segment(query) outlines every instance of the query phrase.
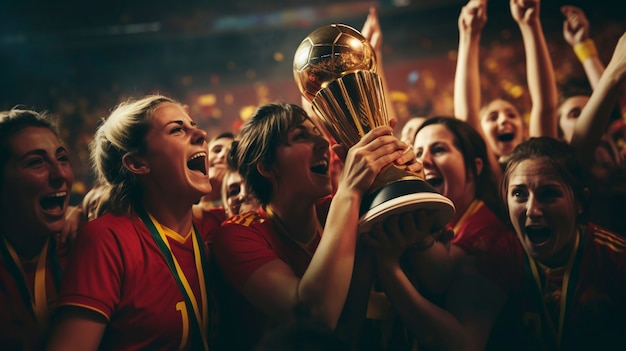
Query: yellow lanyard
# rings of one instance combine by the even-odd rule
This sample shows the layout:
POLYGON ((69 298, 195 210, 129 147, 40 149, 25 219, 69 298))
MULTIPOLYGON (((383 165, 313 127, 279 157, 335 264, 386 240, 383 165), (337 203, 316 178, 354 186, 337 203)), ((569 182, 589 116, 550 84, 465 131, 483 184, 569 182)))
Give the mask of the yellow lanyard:
MULTIPOLYGON (((187 295, 191 303, 196 320, 201 328, 199 330, 204 349, 208 351, 208 345, 205 333, 208 329, 208 302, 206 289, 199 241, 195 232, 195 228, 192 227, 191 239, 193 243, 194 259, 199 281, 201 296, 202 308, 202 312, 200 312, 199 304, 184 272, 180 266, 172 250, 166 235, 165 231, 170 229, 163 227, 152 215, 148 214, 151 221, 158 233, 162 242, 167 248, 175 266, 175 271, 172 272, 176 278, 180 280, 184 289, 183 294, 187 295)), ((186 342, 182 342, 180 347, 184 348, 186 342)))
POLYGON ((33 290, 31 293, 29 289, 26 280, 26 276, 22 265, 18 255, 12 245, 5 239, 3 239, 6 247, 19 272, 23 278, 23 282, 28 292, 28 296, 23 298, 30 300, 31 306, 35 316, 38 326, 41 331, 45 331, 47 329, 48 319, 48 308, 46 292, 46 263, 49 240, 47 240, 37 260, 33 290))
POLYGON ((549 313, 543 294, 543 288, 535 260, 530 256, 525 248, 526 253, 528 257, 533 277, 539 290, 542 303, 542 307, 549 326, 556 339, 557 344, 557 348, 560 348, 566 311, 567 298, 570 278, 572 269, 576 258, 580 240, 580 233, 577 232, 573 246, 565 268, 561 290, 560 307, 559 313, 558 330, 555 326, 550 313, 549 313))
POLYGON ((462 216, 454 227, 453 230, 455 237, 457 233, 466 220, 477 212, 484 205, 483 201, 478 199, 474 199, 468 207, 462 216))

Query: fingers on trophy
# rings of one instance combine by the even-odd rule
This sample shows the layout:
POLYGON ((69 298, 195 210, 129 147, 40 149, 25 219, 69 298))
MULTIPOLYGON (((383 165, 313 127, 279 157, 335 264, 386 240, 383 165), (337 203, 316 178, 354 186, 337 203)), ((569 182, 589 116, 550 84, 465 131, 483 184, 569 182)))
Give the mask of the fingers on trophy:
MULTIPOLYGON (((313 109, 327 129, 338 142, 349 148, 356 144, 363 136, 376 127, 389 124, 382 81, 376 70, 376 56, 372 47, 358 30, 343 24, 332 24, 315 29, 301 42, 294 55, 293 70, 296 83, 301 93, 312 105, 313 109)), ((399 167, 393 166, 382 171, 377 177, 367 194, 363 198, 360 211, 359 232, 368 232, 373 224, 384 220, 392 215, 425 209, 434 216, 433 230, 441 229, 451 220, 455 210, 452 201, 439 193, 419 175, 399 167)))

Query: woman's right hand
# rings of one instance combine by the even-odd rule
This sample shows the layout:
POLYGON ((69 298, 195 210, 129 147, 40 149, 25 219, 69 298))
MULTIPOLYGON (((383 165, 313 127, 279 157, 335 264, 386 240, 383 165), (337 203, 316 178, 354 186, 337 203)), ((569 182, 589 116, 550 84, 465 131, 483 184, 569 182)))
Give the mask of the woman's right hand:
POLYGON ((461 33, 480 34, 485 25, 487 20, 486 1, 482 0, 470 0, 461 10, 458 21, 459 30, 461 33))
MULTIPOLYGON (((373 129, 369 132, 357 143, 349 149, 344 161, 344 167, 338 182, 338 187, 343 187, 359 191, 362 195, 369 189, 375 178, 383 168, 389 166, 395 161, 403 156, 408 146, 391 134, 393 129, 388 126, 381 126, 373 129)), ((342 145, 334 145, 333 149, 341 158, 342 150, 342 145)))

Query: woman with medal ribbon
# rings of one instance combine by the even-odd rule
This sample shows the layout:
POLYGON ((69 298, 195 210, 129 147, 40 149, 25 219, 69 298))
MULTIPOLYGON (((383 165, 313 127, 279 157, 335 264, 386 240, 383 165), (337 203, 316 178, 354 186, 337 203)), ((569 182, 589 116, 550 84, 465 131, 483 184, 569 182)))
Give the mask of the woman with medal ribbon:
MULTIPOLYGON (((422 170, 411 149, 391 135, 392 127, 385 126, 373 129, 345 154, 345 161, 336 192, 331 196, 333 189, 329 172, 330 147, 328 141, 302 108, 293 104, 271 103, 260 107, 242 128, 231 152, 248 189, 263 205, 258 211, 241 213, 224 222, 222 229, 215 238, 215 257, 233 291, 232 298, 241 300, 238 309, 227 315, 236 319, 230 323, 237 326, 231 342, 244 342, 232 348, 252 348, 272 326, 301 317, 319 321, 331 330, 335 330, 347 297, 352 278, 357 240, 357 226, 361 199, 380 170, 394 163, 407 165, 413 172, 422 170), (235 316, 240 311, 248 316, 235 316)), ((341 147, 337 144, 332 150, 340 151, 341 147)))
POLYGON ((10 350, 42 350, 48 333, 50 311, 56 300, 67 249, 63 244, 56 242, 55 235, 61 232, 65 224, 65 218, 74 176, 69 160, 68 151, 60 140, 57 129, 47 115, 28 110, 14 109, 0 113, 0 182, 1 186, 0 267, 0 348, 10 350))
POLYGON ((513 152, 503 177, 501 193, 522 248, 512 258, 515 264, 512 274, 514 284, 501 319, 500 329, 494 330, 506 349, 561 350, 625 350, 626 342, 623 333, 626 327, 626 241, 623 237, 585 220, 587 191, 584 181, 588 172, 577 159, 577 154, 566 144, 551 138, 533 138, 519 145, 513 152))
POLYGON ((200 220, 192 216, 192 205, 211 190, 208 174, 206 133, 197 127, 184 106, 169 98, 158 95, 152 95, 136 100, 130 100, 119 105, 99 127, 91 145, 91 159, 100 182, 109 189, 110 212, 84 225, 70 258, 59 297, 59 308, 49 348, 53 350, 207 350, 211 308, 208 297, 207 248, 213 229, 219 228, 219 219, 206 210, 200 220))

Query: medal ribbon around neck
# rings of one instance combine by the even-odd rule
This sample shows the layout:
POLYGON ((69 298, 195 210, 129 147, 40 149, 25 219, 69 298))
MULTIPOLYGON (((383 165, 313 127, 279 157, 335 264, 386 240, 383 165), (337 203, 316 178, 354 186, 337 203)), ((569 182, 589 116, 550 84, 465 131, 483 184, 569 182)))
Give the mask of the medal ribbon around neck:
POLYGON ((158 221, 142 209, 138 209, 139 216, 152 235, 164 258, 184 298, 187 309, 194 312, 189 314, 192 326, 196 328, 195 336, 200 339, 199 341, 204 350, 208 350, 208 344, 206 336, 208 323, 208 302, 203 267, 208 267, 208 260, 203 249, 202 241, 194 225, 193 228, 193 246, 196 269, 198 273, 201 294, 202 310, 201 314, 197 299, 184 273, 172 252, 167 238, 158 221))
POLYGON ((15 282, 25 305, 30 307, 31 312, 33 313, 40 331, 46 331, 48 326, 48 307, 46 285, 46 262, 49 254, 50 258, 55 289, 59 289, 61 281, 61 267, 56 254, 56 242, 53 238, 49 238, 46 242, 37 260, 33 290, 32 295, 26 281, 26 276, 20 259, 17 253, 11 244, 4 238, 0 242, 0 252, 7 262, 7 267, 15 282))
POLYGON ((576 274, 573 278, 571 276, 579 251, 582 232, 577 231, 574 243, 565 268, 562 284, 561 293, 559 314, 558 329, 555 325, 549 312, 543 295, 543 286, 541 282, 539 272, 537 268, 537 264, 534 259, 530 256, 524 247, 530 268, 533 277, 540 295, 539 296, 543 311, 544 314, 550 329, 556 341, 557 349, 560 349, 566 313, 567 313, 567 304, 575 288, 576 284, 570 284, 572 280, 576 280, 576 274))
POLYGON ((317 236, 321 237, 323 230, 319 222, 316 218, 316 236, 311 237, 307 243, 303 244, 299 242, 289 235, 289 232, 284 225, 282 221, 272 210, 270 206, 266 206, 265 210, 269 218, 276 227, 281 235, 292 241, 308 254, 311 258, 313 254, 309 251, 308 246, 315 240, 317 236))

